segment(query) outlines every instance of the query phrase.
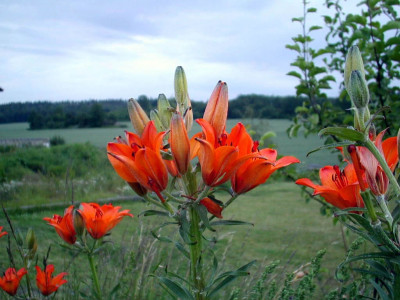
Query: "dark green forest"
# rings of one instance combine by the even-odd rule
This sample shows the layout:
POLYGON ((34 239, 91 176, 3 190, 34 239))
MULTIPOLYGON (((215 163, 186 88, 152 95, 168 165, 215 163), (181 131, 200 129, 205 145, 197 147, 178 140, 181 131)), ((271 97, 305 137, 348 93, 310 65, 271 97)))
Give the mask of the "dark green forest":
MULTIPOLYGON (((79 128, 114 126, 117 121, 128 121, 129 117, 127 109, 127 100, 117 99, 110 99, 108 100, 66 101, 58 102, 53 102, 45 101, 4 104, 0 105, 0 123, 25 122, 29 122, 31 129, 60 128, 81 127, 79 128)), ((270 96, 251 94, 249 95, 241 95, 234 99, 230 100, 228 118, 247 118, 290 119, 294 117, 296 112, 296 107, 301 106, 305 99, 301 97, 289 96, 284 97, 278 96, 270 96)), ((156 108, 157 100, 144 96, 140 96, 137 100, 146 112, 149 114, 150 110, 156 108)), ((201 118, 207 102, 199 101, 192 101, 192 106, 194 118, 201 118)), ((349 103, 335 99, 321 99, 317 102, 327 101, 344 109, 349 107, 349 103)), ((173 98, 170 103, 174 103, 173 98)))

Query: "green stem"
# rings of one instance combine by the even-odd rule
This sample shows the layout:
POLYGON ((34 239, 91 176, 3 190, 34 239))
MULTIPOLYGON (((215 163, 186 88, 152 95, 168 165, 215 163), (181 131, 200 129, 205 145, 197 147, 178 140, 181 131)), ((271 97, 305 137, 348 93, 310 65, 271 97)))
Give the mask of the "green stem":
POLYGON ((190 208, 190 233, 191 237, 192 245, 190 245, 191 273, 192 284, 194 285, 194 292, 196 300, 200 300, 205 299, 203 292, 205 285, 203 276, 202 271, 202 257, 201 259, 202 251, 202 238, 200 229, 199 225, 200 219, 198 214, 195 208, 192 205, 190 208))
POLYGON ((385 173, 387 175, 390 182, 394 188, 397 195, 400 196, 400 187, 395 177, 387 164, 387 163, 381 152, 377 149, 375 145, 371 140, 368 139, 363 143, 365 147, 367 147, 369 151, 373 154, 378 161, 385 173))
POLYGON ((211 187, 206 185, 202 191, 198 196, 195 202, 197 204, 204 198, 206 197, 211 187))
POLYGON ((374 224, 378 222, 380 223, 380 222, 377 217, 375 210, 375 209, 369 195, 369 192, 367 191, 363 192, 361 192, 361 195, 363 199, 365 205, 368 211, 368 213, 371 219, 371 224, 374 224))
POLYGON ((380 207, 384 214, 385 218, 389 224, 391 230, 393 226, 393 218, 386 204, 386 202, 384 198, 384 195, 378 195, 380 196, 376 196, 377 201, 380 207))
POLYGON ((152 198, 147 194, 141 197, 146 200, 146 201, 155 205, 159 207, 164 208, 164 207, 160 201, 155 200, 152 198))
MULTIPOLYGON (((29 298, 33 297, 32 296, 31 289, 31 283, 30 279, 29 274, 26 274, 26 278, 27 288, 29 298)), ((24 258, 24 266, 27 271, 28 269, 28 264, 26 260, 26 258, 24 258)))
POLYGON ((372 223, 371 225, 377 235, 380 239, 383 244, 394 253, 398 255, 399 253, 400 255, 400 250, 387 235, 385 231, 382 229, 381 222, 379 221, 375 223, 372 223))
POLYGON ((95 265, 92 253, 88 253, 88 257, 89 263, 92 273, 93 281, 97 298, 102 300, 102 296, 99 281, 95 265))

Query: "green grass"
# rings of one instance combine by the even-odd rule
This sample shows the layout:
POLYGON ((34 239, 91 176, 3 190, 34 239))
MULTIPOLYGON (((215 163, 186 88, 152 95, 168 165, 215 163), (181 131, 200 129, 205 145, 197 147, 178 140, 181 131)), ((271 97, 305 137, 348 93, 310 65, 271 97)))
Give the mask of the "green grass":
MULTIPOLYGON (((278 272, 291 271, 306 263, 321 249, 328 249, 322 265, 323 270, 318 289, 319 295, 324 293, 337 285, 334 279, 334 270, 345 254, 339 226, 332 226, 332 219, 320 216, 318 203, 313 202, 306 204, 300 197, 300 188, 291 183, 285 182, 268 183, 236 200, 232 205, 223 212, 224 219, 247 220, 255 226, 226 226, 216 227, 217 233, 206 233, 210 237, 214 234, 218 240, 214 248, 216 255, 226 270, 234 269, 254 259, 258 261, 257 265, 251 269, 251 276, 255 276, 269 262, 280 259, 285 269, 280 268, 278 272)), ((146 244, 150 245, 153 239, 149 231, 168 219, 157 217, 137 217, 140 211, 150 208, 139 202, 125 202, 120 205, 125 209, 130 209, 135 218, 126 218, 113 230, 110 238, 113 242, 109 248, 101 256, 107 263, 115 261, 116 266, 120 264, 120 260, 130 253, 140 252, 138 248, 140 243, 137 239, 146 240, 146 244), (144 224, 144 232, 139 234, 140 224, 144 224)), ((39 263, 49 246, 53 244, 49 263, 55 263, 57 271, 63 271, 73 259, 71 253, 56 245, 60 240, 52 227, 48 226, 42 218, 56 213, 63 214, 61 209, 39 211, 32 213, 12 213, 11 217, 15 225, 24 234, 29 227, 33 227, 39 240, 39 263)), ((146 274, 159 264, 157 259, 161 260, 161 265, 165 266, 165 259, 170 261, 170 271, 181 270, 183 256, 170 244, 156 242, 156 247, 161 247, 160 253, 152 257, 152 266, 146 270, 146 274)), ((78 265, 67 270, 71 275, 77 272, 76 268, 81 269, 81 273, 75 276, 88 276, 86 262, 83 257, 74 262, 78 265)), ((0 254, 1 270, 7 268, 6 238, 1 238, 0 242, 1 256, 0 254)), ((180 237, 174 232, 166 227, 165 233, 177 239, 180 237)), ((147 288, 153 287, 154 282, 145 276, 147 283, 147 288)), ((8 230, 3 214, 1 214, 0 223, 8 230)), ((107 273, 100 272, 102 280, 106 280, 107 273)), ((141 270, 136 270, 131 276, 138 276, 141 270)), ((71 285, 76 283, 74 278, 71 285)))

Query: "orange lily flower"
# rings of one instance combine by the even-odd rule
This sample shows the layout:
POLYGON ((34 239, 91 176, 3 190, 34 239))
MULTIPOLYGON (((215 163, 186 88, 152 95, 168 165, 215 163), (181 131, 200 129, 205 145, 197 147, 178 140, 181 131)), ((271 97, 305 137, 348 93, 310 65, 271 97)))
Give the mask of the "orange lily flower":
POLYGON ((15 295, 19 286, 20 280, 21 280, 23 276, 27 274, 27 270, 25 268, 21 268, 18 272, 13 268, 8 268, 5 272, 3 277, 0 277, 0 287, 6 292, 10 295, 13 296, 15 295))
MULTIPOLYGON (((389 181, 381 166, 371 152, 366 148, 361 146, 353 147, 349 146, 348 149, 353 161, 357 159, 357 164, 355 164, 355 169, 359 172, 362 179, 361 184, 369 187, 374 195, 384 195, 388 189, 389 181)), ((373 142, 377 148, 383 155, 390 169, 394 171, 395 168, 399 161, 397 143, 397 137, 391 137, 382 142, 383 136, 387 130, 384 130, 377 135, 373 142)))
POLYGON ((4 231, 5 232, 1 232, 3 230, 3 226, 0 226, 0 239, 2 236, 9 234, 8 233, 4 231))
POLYGON ((40 267, 36 266, 37 275, 36 278, 36 282, 37 286, 42 294, 45 296, 47 296, 58 290, 59 287, 64 284, 68 281, 62 278, 68 273, 64 272, 63 272, 54 277, 52 277, 52 273, 54 272, 54 266, 55 265, 51 264, 46 266, 44 271, 42 271, 40 267))
POLYGON ((206 207, 207 211, 216 217, 221 219, 223 218, 221 213, 222 213, 223 208, 216 203, 216 202, 211 199, 207 197, 198 202, 200 203, 200 204, 206 207))
POLYGON ((360 194, 360 186, 354 168, 352 164, 348 164, 342 172, 338 166, 326 166, 320 169, 319 176, 320 174, 321 185, 314 184, 310 179, 306 178, 297 179, 296 184, 310 187, 314 189, 313 195, 320 195, 329 203, 341 209, 353 207, 365 207, 360 194))
POLYGON ((183 119, 179 113, 177 113, 172 116, 171 121, 170 143, 171 147, 171 151, 174 158, 174 161, 179 172, 182 175, 186 173, 189 167, 190 159, 190 144, 188 136, 185 125, 183 119))
POLYGON ((205 110, 203 117, 206 121, 210 123, 215 130, 217 137, 221 135, 225 130, 228 111, 228 88, 226 82, 219 81, 211 95, 205 110))
MULTIPOLYGON (((261 184, 265 183, 268 178, 277 170, 283 167, 296 163, 300 162, 296 157, 290 156, 285 156, 277 160, 277 151, 274 149, 266 148, 258 151, 259 157, 262 157, 268 160, 258 159, 251 159, 244 162, 238 169, 235 173, 231 180, 232 189, 238 194, 241 194, 249 191, 261 184)), ((251 150, 255 152, 258 145, 259 144, 255 142, 251 150)))
POLYGON ((126 140, 118 139, 116 143, 109 143, 107 147, 108 157, 116 172, 125 180, 129 183, 135 182, 140 184, 143 188, 154 191, 163 202, 164 200, 160 192, 166 188, 168 181, 168 174, 166 166, 161 156, 160 149, 162 149, 162 140, 165 133, 163 132, 158 133, 153 121, 149 121, 140 137, 134 133, 126 132, 126 140))
POLYGON ((95 239, 98 239, 102 237, 118 224, 122 219, 123 217, 128 216, 133 217, 133 215, 129 213, 129 210, 119 211, 120 206, 113 207, 113 204, 106 204, 102 206, 96 203, 81 203, 80 209, 78 211, 84 220, 85 226, 90 235, 95 239))
POLYGON ((73 223, 73 210, 74 206, 72 205, 65 210, 64 215, 65 216, 60 216, 55 214, 52 218, 46 217, 42 219, 46 221, 47 221, 49 225, 53 226, 55 229, 58 235, 66 242, 70 244, 74 244, 76 240, 76 232, 73 223))

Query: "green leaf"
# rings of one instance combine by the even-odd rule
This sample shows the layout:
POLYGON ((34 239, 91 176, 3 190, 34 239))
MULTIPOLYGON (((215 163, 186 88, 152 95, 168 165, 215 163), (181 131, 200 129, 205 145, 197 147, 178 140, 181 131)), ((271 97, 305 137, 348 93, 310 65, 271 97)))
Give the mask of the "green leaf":
POLYGON ((194 299, 194 298, 188 290, 175 281, 170 279, 166 277, 157 276, 153 276, 155 277, 174 295, 178 298, 184 300, 188 299, 190 300, 194 299))
POLYGON ((353 142, 337 142, 339 143, 330 144, 321 146, 315 149, 314 149, 307 153, 306 157, 307 157, 311 154, 318 151, 328 149, 332 149, 332 148, 348 146, 353 144, 353 142))
POLYGON ((204 226, 210 230, 214 232, 216 230, 212 228, 209 222, 208 215, 207 217, 207 212, 208 212, 205 206, 203 205, 196 205, 194 206, 199 215, 200 218, 203 223, 204 226))
POLYGON ((309 13, 312 13, 317 12, 317 9, 313 7, 311 7, 307 9, 308 14, 309 13))
POLYGON ((236 220, 218 220, 210 223, 210 225, 214 226, 223 225, 249 225, 254 226, 254 224, 249 222, 242 221, 236 220))
POLYGON ((303 17, 300 17, 296 18, 292 18, 292 22, 298 22, 303 23, 301 22, 305 19, 303 17))
POLYGON ((297 51, 299 53, 301 53, 301 49, 299 45, 298 44, 290 45, 289 44, 284 46, 288 49, 289 49, 297 51))
POLYGON ((176 241, 174 242, 176 247, 183 255, 189 259, 190 259, 190 255, 189 253, 182 244, 176 241))
POLYGON ((342 139, 344 139, 352 141, 361 142, 365 140, 365 136, 361 133, 353 129, 340 127, 329 127, 322 129, 318 134, 319 136, 326 135, 333 135, 342 139))
POLYGON ((220 275, 215 281, 216 282, 221 279, 225 277, 226 277, 223 281, 218 284, 213 290, 208 293, 207 297, 210 298, 222 288, 240 276, 247 276, 248 274, 247 269, 251 267, 256 261, 257 260, 254 260, 249 263, 232 272, 226 272, 220 275))
POLYGON ((375 290, 377 291, 379 295, 382 300, 389 300, 394 298, 390 297, 389 299, 389 297, 384 291, 380 285, 372 279, 369 279, 370 283, 374 286, 375 290))
POLYGON ((288 72, 286 75, 293 76, 299 78, 301 81, 302 77, 301 74, 298 74, 300 73, 293 71, 288 72))
POLYGON ((313 27, 312 25, 309 29, 309 32, 316 30, 322 29, 323 27, 315 25, 313 27))
POLYGON ((298 124, 291 126, 291 127, 289 131, 289 137, 296 137, 300 128, 301 128, 301 125, 299 124, 298 124))
POLYGON ((152 210, 148 210, 144 211, 138 214, 138 217, 143 215, 144 216, 158 215, 161 216, 169 216, 169 213, 164 211, 152 210))
POLYGON ((390 30, 396 29, 400 29, 400 21, 391 21, 387 22, 384 26, 383 24, 381 31, 384 32, 390 30))
POLYGON ((389 38, 386 42, 386 46, 399 45, 400 45, 400 37, 396 36, 395 37, 389 38))

